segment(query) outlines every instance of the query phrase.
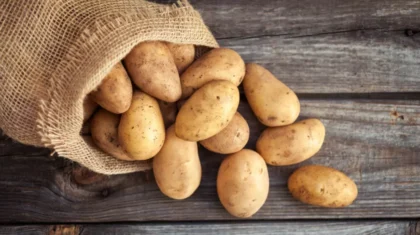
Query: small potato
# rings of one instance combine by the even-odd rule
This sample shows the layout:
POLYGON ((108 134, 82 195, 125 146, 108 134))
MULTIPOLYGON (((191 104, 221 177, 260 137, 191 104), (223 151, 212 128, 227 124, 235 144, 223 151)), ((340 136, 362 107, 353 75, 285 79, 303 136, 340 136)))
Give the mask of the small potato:
POLYGON ((269 127, 263 132, 257 141, 256 146, 257 151, 265 160, 268 164, 276 166, 282 166, 295 164, 306 160, 313 156, 320 150, 325 138, 325 128, 321 121, 317 119, 307 119, 287 126, 279 127, 269 127))
POLYGON ((223 206, 231 215, 243 218, 250 217, 258 211, 263 205, 268 197, 269 187, 269 178, 267 166, 261 156, 252 150, 244 149, 231 155, 224 159, 219 169, 217 179, 217 190, 219 198, 223 206))
POLYGON ((335 169, 329 167, 317 165, 310 165, 308 166, 304 166, 296 170, 288 179, 288 187, 294 198, 295 198, 305 203, 325 207, 335 208, 340 207, 345 207, 353 203, 358 194, 358 190, 356 184, 347 176, 343 173, 335 169))
POLYGON ((157 100, 156 99, 143 92, 135 91, 133 97, 132 103, 128 111, 122 114, 120 123, 118 129, 118 134, 119 140, 124 150, 135 160, 146 160, 152 158, 159 152, 163 145, 165 138, 165 129, 164 124, 157 100))
POLYGON ((199 186, 201 179, 201 166, 198 151, 197 143, 183 140, 179 138, 175 134, 175 129, 173 125, 167 129, 165 142, 161 150, 153 159, 153 170, 156 181, 162 193, 171 198, 176 199, 183 199, 187 198, 193 194, 199 186))
POLYGON ((172 55, 165 42, 153 41, 147 41, 139 44, 128 54, 124 60, 129 74, 133 81, 141 90, 154 97, 160 100, 168 102, 175 102, 181 97, 181 91, 180 78, 172 55))
POLYGON ((93 142, 102 150, 120 160, 133 161, 133 159, 124 151, 119 142, 118 137, 118 127, 120 120, 120 115, 109 112, 105 109, 101 109, 92 117, 91 124, 91 133, 93 142))
POLYGON ((269 127, 278 126, 282 126, 292 124, 297 118, 300 112, 300 103, 295 93, 288 87, 280 81, 270 72, 261 66, 256 64, 246 64, 246 73, 243 84, 245 94, 249 104, 254 113, 261 123, 269 127))
POLYGON ((224 154, 229 154, 237 152, 244 148, 248 141, 250 132, 249 127, 247 122, 239 112, 236 112, 233 118, 227 127, 217 134, 207 139, 200 141, 200 144, 204 146, 207 149, 214 152, 224 154))
POLYGON ((243 60, 239 54, 233 50, 226 48, 216 48, 206 53, 188 67, 186 71, 181 76, 182 94, 182 98, 187 98, 195 91, 207 83, 214 80, 224 80, 232 82, 234 85, 238 86, 242 82, 245 72, 245 65, 243 60))
POLYGON ((237 86, 227 81, 212 81, 195 92, 186 102, 181 108, 176 119, 175 126, 176 135, 180 138, 190 141, 198 141, 203 140, 215 135, 225 128, 231 121, 238 107, 240 98, 237 86))
POLYGON ((185 70, 188 67, 192 64, 195 58, 195 48, 193 44, 181 44, 169 43, 168 41, 167 45, 172 55, 173 55, 174 61, 178 70, 179 74, 182 74, 185 70))
POLYGON ((122 64, 120 62, 115 65, 111 71, 103 80, 99 87, 95 91, 91 92, 91 96, 92 100, 99 104, 103 108, 113 113, 120 114, 127 111, 130 106, 132 97, 132 85, 131 81, 126 72, 122 64))
POLYGON ((92 100, 92 99, 89 95, 84 99, 83 104, 83 121, 84 123, 90 119, 90 118, 96 110, 98 106, 98 104, 92 100))
POLYGON ((177 112, 178 111, 177 107, 177 103, 169 103, 164 101, 160 101, 160 100, 158 101, 160 110, 162 115, 165 127, 168 127, 175 123, 177 112))

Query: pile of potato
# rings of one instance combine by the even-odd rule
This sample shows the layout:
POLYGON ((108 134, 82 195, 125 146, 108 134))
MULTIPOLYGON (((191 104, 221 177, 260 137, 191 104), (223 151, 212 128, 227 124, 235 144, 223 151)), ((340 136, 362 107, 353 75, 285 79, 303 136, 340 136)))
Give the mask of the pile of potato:
MULTIPOLYGON (((267 164, 274 166, 285 166, 299 163, 315 155, 321 148, 325 135, 325 129, 320 120, 311 118, 296 122, 300 112, 300 103, 295 93, 267 70, 258 64, 245 64, 240 55, 231 49, 223 48, 213 49, 195 60, 195 49, 193 45, 179 45, 157 41, 151 41, 138 44, 126 57, 123 62, 116 65, 96 90, 91 93, 85 103, 85 120, 95 111, 95 103, 102 107, 91 118, 91 132, 93 140, 100 149, 120 160, 129 161, 153 159, 153 170, 157 184, 163 194, 174 199, 184 199, 192 195, 200 185, 202 172, 198 151, 198 143, 214 153, 229 154, 222 162, 217 177, 217 193, 222 204, 230 214, 239 217, 249 217, 256 213, 266 201, 269 190, 269 177, 267 164), (242 83, 248 103, 258 120, 267 127, 256 142, 256 151, 244 148, 249 139, 250 131, 247 121, 237 111, 240 100, 240 93, 238 87, 242 83)), ((288 188, 294 197, 305 203, 327 207, 343 207, 351 204, 357 198, 357 187, 351 179, 339 171, 325 166, 311 165, 299 168, 288 179, 288 188)))

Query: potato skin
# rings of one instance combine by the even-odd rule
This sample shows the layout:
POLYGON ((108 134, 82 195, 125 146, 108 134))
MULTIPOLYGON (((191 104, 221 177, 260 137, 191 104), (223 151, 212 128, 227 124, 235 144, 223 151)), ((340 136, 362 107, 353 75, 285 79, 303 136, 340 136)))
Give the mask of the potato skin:
POLYGON ((132 84, 130 79, 123 65, 119 62, 114 66, 109 74, 104 78, 102 82, 97 89, 91 92, 91 96, 92 100, 99 104, 103 108, 113 113, 120 114, 127 111, 130 106, 132 97, 132 84))
POLYGON ((146 160, 151 158, 157 154, 163 145, 165 138, 165 129, 164 124, 157 100, 154 98, 143 92, 135 91, 133 97, 132 103, 128 111, 122 114, 118 130, 118 134, 119 140, 124 150, 135 160, 146 160))
POLYGON ((212 81, 199 89, 191 96, 181 108, 176 119, 175 126, 176 135, 180 138, 190 141, 198 141, 203 140, 215 135, 226 127, 232 119, 238 108, 240 96, 237 86, 227 81, 212 81))
POLYGON ((83 123, 87 122, 96 110, 98 108, 98 104, 92 100, 92 99, 89 94, 84 100, 83 103, 83 123))
POLYGON ((131 50, 124 60, 128 73, 133 81, 141 90, 158 99, 168 102, 175 102, 181 97, 181 88, 179 74, 172 55, 165 42, 153 41, 147 41, 139 44, 131 50))
POLYGON ((162 115, 165 127, 169 127, 170 126, 175 122, 178 109, 177 108, 177 103, 169 103, 164 101, 160 101, 160 100, 158 101, 160 110, 162 115))
POLYGON ((258 211, 263 205, 268 197, 269 187, 269 178, 267 166, 261 156, 254 151, 248 149, 244 149, 231 155, 224 159, 219 169, 217 179, 217 190, 220 201, 225 208, 231 215, 242 218, 250 217, 258 211))
POLYGON ((187 98, 195 91, 207 83, 214 80, 224 80, 232 82, 234 85, 238 86, 242 82, 245 72, 245 65, 243 60, 239 54, 233 50, 226 48, 216 48, 208 52, 199 58, 187 68, 185 72, 181 76, 182 98, 187 98))
POLYGON ((282 166, 296 164, 306 160, 313 156, 321 149, 325 136, 325 128, 321 121, 317 119, 307 119, 287 126, 277 127, 269 127, 263 132, 257 141, 256 146, 257 151, 265 160, 268 164, 276 166, 282 166))
POLYGON ((174 61, 178 70, 179 74, 182 74, 185 70, 187 68, 192 64, 195 58, 195 46, 192 44, 177 44, 168 42, 167 45, 174 59, 174 61))
POLYGON ((358 192, 356 184, 347 176, 343 173, 335 169, 329 167, 317 165, 311 165, 307 166, 304 166, 296 170, 288 179, 288 187, 293 197, 305 203, 319 206, 332 208, 345 207, 353 203, 353 201, 357 198, 358 192))
POLYGON ((254 113, 261 123, 269 127, 278 126, 282 126, 292 124, 297 118, 300 112, 300 103, 296 95, 292 90, 279 80, 270 72, 258 64, 251 64, 246 64, 246 74, 243 83, 244 91, 249 104, 254 113))
POLYGON ((176 199, 184 199, 190 197, 196 190, 200 184, 202 171, 198 151, 197 143, 183 140, 179 138, 175 135, 175 129, 173 125, 167 129, 165 142, 161 150, 153 159, 153 170, 156 181, 162 193, 171 198, 176 199))
POLYGON ((91 133, 93 142, 102 150, 107 153, 118 159, 128 161, 134 161, 128 154, 121 146, 118 139, 118 127, 120 120, 120 115, 112 113, 104 109, 99 109, 92 118, 90 126, 91 126, 91 133))
POLYGON ((237 152, 244 148, 247 143, 249 139, 250 130, 247 122, 239 112, 236 112, 232 120, 230 121, 229 125, 217 134, 207 139, 200 141, 200 144, 204 146, 207 149, 214 152, 224 154, 229 154, 237 152))

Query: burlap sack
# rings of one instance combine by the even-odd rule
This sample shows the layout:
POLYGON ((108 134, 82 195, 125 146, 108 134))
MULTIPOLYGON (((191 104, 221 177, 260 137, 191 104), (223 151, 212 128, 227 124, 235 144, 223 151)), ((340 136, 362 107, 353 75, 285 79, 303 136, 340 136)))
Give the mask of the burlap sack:
POLYGON ((82 127, 83 111, 82 105, 84 97, 99 84, 114 64, 120 60, 139 42, 147 40, 162 40, 177 43, 187 43, 217 48, 217 43, 198 14, 186 0, 170 6, 147 2, 143 0, 6 0, 0 3, 0 127, 5 134, 25 144, 53 148, 59 155, 77 162, 96 172, 107 174, 127 173, 149 169, 151 165, 147 162, 126 162, 120 161, 103 153, 96 148, 85 138, 79 134, 82 127))

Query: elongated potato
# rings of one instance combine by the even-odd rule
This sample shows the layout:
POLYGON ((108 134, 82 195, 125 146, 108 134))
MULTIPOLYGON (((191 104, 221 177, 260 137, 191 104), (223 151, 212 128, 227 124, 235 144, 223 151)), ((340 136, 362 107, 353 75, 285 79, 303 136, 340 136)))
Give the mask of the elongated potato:
POLYGON ((131 81, 126 72, 122 64, 120 62, 115 65, 111 71, 103 80, 99 87, 91 93, 91 98, 102 107, 107 110, 113 113, 120 114, 127 111, 130 106, 132 97, 132 86, 131 81))
POLYGON ((252 110, 261 123, 267 126, 273 127, 274 126, 282 126, 291 124, 296 120, 300 112, 300 103, 295 93, 288 87, 280 81, 271 73, 260 65, 254 64, 246 64, 246 73, 243 84, 245 94, 252 110))
POLYGON ((193 63, 195 56, 195 49, 194 45, 190 44, 181 44, 169 43, 168 41, 167 45, 172 55, 173 55, 174 61, 178 70, 179 74, 182 74, 185 70, 188 67, 193 63))
POLYGON ((175 102, 181 97, 181 90, 180 79, 177 68, 171 53, 168 48, 165 42, 153 41, 147 41, 139 44, 128 54, 124 60, 129 74, 133 81, 141 90, 158 99, 168 102, 175 102))
POLYGON ((177 113, 177 103, 169 103, 164 101, 160 101, 160 100, 158 101, 160 110, 162 115, 165 126, 165 127, 169 127, 170 126, 175 122, 177 113))
POLYGON ((153 159, 153 170, 156 181, 162 193, 171 198, 176 199, 183 199, 187 198, 193 194, 199 186, 201 179, 201 166, 198 151, 197 143, 183 140, 179 138, 175 134, 175 129, 173 125, 167 129, 165 142, 161 150, 153 159))
POLYGON ((305 203, 325 207, 335 208, 349 206, 357 198, 358 192, 356 184, 347 176, 343 173, 335 169, 329 167, 317 165, 308 165, 310 166, 305 166, 298 169, 288 178, 288 186, 289 190, 295 198, 305 203))
POLYGON ((191 96, 181 108, 176 119, 175 126, 176 135, 180 138, 190 141, 198 141, 203 140, 215 135, 222 130, 229 124, 237 110, 239 103, 239 90, 235 85, 227 81, 212 81, 199 89, 191 96))
POLYGON ((266 129, 261 135, 257 141, 256 147, 257 151, 265 160, 268 164, 278 166, 292 165, 306 160, 314 155, 321 149, 325 136, 325 128, 321 121, 317 119, 307 119, 287 126, 277 127, 271 127, 266 129))
POLYGON ((231 155, 224 159, 219 169, 217 179, 217 190, 219 198, 222 204, 227 211, 234 216, 243 218, 250 217, 258 211, 263 205, 268 197, 269 187, 269 178, 267 166, 261 156, 254 151, 248 149, 244 149, 231 155))
POLYGON ((230 122, 229 125, 217 134, 207 139, 200 141, 200 144, 204 146, 207 149, 214 152, 224 154, 229 154, 237 152, 244 148, 248 141, 250 132, 249 127, 247 122, 239 112, 236 112, 233 118, 230 122))
POLYGON ((193 92, 209 82, 215 80, 224 80, 232 82, 234 85, 238 86, 242 82, 245 72, 245 65, 243 60, 239 54, 233 50, 226 48, 217 48, 208 52, 195 61, 181 76, 182 94, 182 98, 189 97, 193 92))
POLYGON ((84 99, 83 104, 83 121, 84 123, 90 119, 90 118, 96 110, 98 106, 98 104, 92 100, 92 99, 89 95, 84 99))
POLYGON ((152 158, 159 152, 163 145, 165 138, 165 129, 164 124, 157 100, 144 92, 136 91, 133 96, 132 103, 128 111, 122 114, 118 130, 118 134, 119 140, 124 150, 135 160, 144 160, 152 158))
POLYGON ((104 109, 99 109, 92 118, 90 125, 91 125, 91 133, 93 142, 102 150, 120 160, 133 161, 133 159, 124 151, 119 142, 118 137, 118 127, 120 120, 120 115, 109 112, 104 109))

